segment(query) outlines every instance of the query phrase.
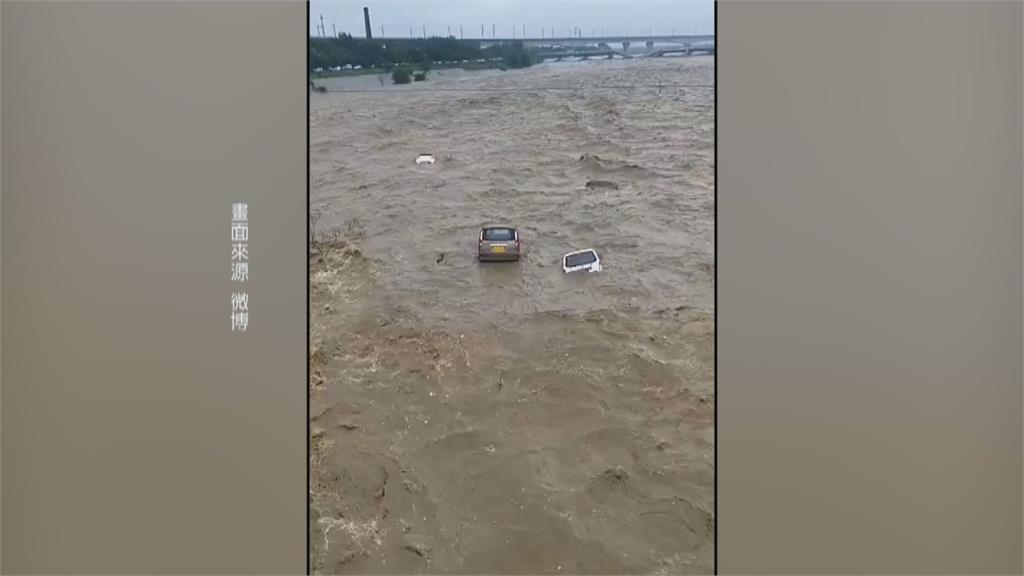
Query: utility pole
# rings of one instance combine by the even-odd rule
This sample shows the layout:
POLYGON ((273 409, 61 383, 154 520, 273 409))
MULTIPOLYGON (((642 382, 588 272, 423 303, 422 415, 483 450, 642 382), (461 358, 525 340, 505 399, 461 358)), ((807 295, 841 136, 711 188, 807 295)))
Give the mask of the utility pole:
POLYGON ((323 17, 321 13, 320 15, 320 19, 321 37, 325 36, 323 17))
POLYGON ((485 36, 484 26, 485 25, 481 24, 481 38, 482 40, 485 36))
POLYGON ((526 36, 526 27, 527 26, 523 25, 523 32, 522 36, 525 40, 526 36))
POLYGON ((426 38, 425 25, 422 26, 422 32, 424 40, 426 38))
POLYGON ((451 37, 451 28, 449 24, 447 28, 448 32, 448 37, 451 37))
POLYGON ((336 29, 336 24, 334 23, 332 23, 332 29, 334 36, 334 37, 338 37, 338 35, 336 29))
POLYGON ((384 38, 384 27, 382 23, 381 26, 381 38, 384 38))
POLYGON ((461 24, 459 28, 460 32, 460 39, 464 39, 463 27, 461 24))
POLYGON ((495 29, 496 31, 495 25, 496 24, 492 23, 492 39, 496 38, 496 34, 495 29))
POLYGON ((409 31, 409 35, 410 39, 414 38, 413 33, 413 28, 414 27, 410 26, 409 31))

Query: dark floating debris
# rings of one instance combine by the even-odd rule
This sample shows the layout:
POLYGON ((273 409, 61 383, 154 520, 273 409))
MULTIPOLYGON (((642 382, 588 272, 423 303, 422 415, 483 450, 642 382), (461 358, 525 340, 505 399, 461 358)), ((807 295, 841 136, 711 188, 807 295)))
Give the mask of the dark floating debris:
POLYGON ((619 465, 614 468, 610 468, 601 473, 599 477, 606 482, 613 485, 624 485, 629 478, 629 473, 619 465))
POLYGON ((430 548, 426 543, 420 542, 408 542, 402 546, 403 549, 413 553, 425 560, 430 560, 430 548))
POLYGON ((588 180, 585 186, 589 189, 610 189, 617 190, 621 187, 616 182, 605 180, 588 180))

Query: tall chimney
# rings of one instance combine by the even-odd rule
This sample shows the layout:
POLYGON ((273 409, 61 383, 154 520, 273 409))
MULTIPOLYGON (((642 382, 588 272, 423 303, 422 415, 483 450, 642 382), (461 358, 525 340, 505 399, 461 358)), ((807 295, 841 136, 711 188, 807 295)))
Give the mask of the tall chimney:
POLYGON ((365 33, 367 39, 372 39, 372 34, 368 6, 363 8, 364 15, 365 33))

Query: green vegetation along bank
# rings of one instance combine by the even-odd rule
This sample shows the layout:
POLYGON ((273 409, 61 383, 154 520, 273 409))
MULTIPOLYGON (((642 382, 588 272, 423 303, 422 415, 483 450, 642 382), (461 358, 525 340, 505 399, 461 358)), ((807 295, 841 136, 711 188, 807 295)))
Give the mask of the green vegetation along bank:
POLYGON ((316 75, 328 75, 332 72, 372 69, 390 70, 398 66, 405 66, 425 70, 442 66, 465 65, 478 68, 482 63, 510 68, 521 68, 530 66, 538 61, 535 53, 520 42, 515 42, 482 48, 478 40, 460 40, 453 38, 434 37, 421 39, 363 39, 344 34, 336 38, 309 38, 309 60, 310 72, 316 75))

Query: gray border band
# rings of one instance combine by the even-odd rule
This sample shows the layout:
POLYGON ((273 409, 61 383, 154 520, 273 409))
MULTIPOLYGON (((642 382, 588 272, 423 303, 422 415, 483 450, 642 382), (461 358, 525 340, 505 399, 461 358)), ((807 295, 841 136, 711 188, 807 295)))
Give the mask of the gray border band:
POLYGON ((718 566, 721 574, 988 573, 1020 574, 1022 567, 1022 3, 1018 2, 725 2, 718 5, 718 304, 718 566))
POLYGON ((7 573, 302 574, 306 565, 306 95, 306 8, 303 2, 2 2, 2 9, 2 308, 2 572, 7 573), (243 287, 230 281, 232 203, 248 203, 250 279, 243 287), (250 322, 246 333, 231 333, 231 294, 241 289, 249 293, 250 322))

